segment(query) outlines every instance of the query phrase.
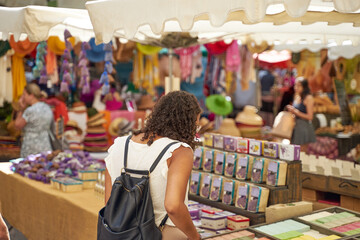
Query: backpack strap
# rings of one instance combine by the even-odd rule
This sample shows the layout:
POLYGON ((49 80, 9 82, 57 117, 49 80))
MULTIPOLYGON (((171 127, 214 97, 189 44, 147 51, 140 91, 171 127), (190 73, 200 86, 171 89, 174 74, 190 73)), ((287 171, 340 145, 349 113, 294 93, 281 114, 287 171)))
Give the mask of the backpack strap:
POLYGON ((173 145, 177 143, 180 143, 178 142, 172 142, 168 144, 162 151, 154 162, 150 168, 149 172, 151 173, 156 167, 159 162, 162 158, 168 149, 173 145))
POLYGON ((126 140, 125 146, 124 157, 124 165, 123 165, 125 169, 127 166, 127 158, 128 154, 129 142, 132 136, 133 135, 129 135, 127 139, 126 140))

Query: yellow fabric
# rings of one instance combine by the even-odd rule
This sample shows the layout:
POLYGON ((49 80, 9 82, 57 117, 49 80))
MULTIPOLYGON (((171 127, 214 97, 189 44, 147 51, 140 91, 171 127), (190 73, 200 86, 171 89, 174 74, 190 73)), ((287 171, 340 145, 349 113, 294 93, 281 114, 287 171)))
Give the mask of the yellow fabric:
POLYGON ((136 45, 139 51, 144 54, 147 55, 153 55, 159 52, 162 48, 160 47, 153 46, 147 45, 143 45, 139 43, 136 44, 136 45))
POLYGON ((159 66, 159 61, 158 56, 157 54, 152 56, 153 62, 152 60, 153 64, 154 71, 153 76, 153 84, 154 86, 158 86, 160 85, 160 81, 159 66))
POLYGON ((141 51, 138 51, 137 54, 137 62, 138 66, 137 73, 137 82, 134 82, 134 84, 138 89, 141 86, 144 79, 144 57, 141 51))
POLYGON ((70 193, 62 192, 53 188, 48 184, 28 179, 17 174, 12 174, 8 175, 0 170, 0 211, 10 224, 22 232, 28 240, 37 240, 41 239, 62 240, 66 239, 89 240, 96 240, 98 211, 104 206, 104 200, 99 198, 95 195, 94 190, 84 190, 80 192, 70 193))
MULTIPOLYGON (((66 49, 66 45, 64 41, 61 41, 59 37, 57 36, 50 36, 48 39, 47 43, 48 45, 48 49, 49 49, 57 55, 61 55, 63 54, 65 49, 66 49)), ((75 39, 74 37, 70 37, 68 40, 72 45, 73 47, 75 44, 75 39)))
POLYGON ((234 78, 233 80, 233 73, 230 71, 226 71, 226 76, 225 80, 226 84, 226 93, 228 94, 232 94, 232 90, 233 82, 234 78))
POLYGON ((26 82, 24 65, 23 58, 24 56, 17 53, 15 53, 12 57, 12 64, 13 84, 13 101, 18 101, 23 92, 25 85, 26 87, 26 82))
POLYGON ((146 56, 145 65, 145 69, 144 80, 142 84, 142 87, 147 90, 148 93, 152 95, 153 95, 153 71, 152 56, 146 56))

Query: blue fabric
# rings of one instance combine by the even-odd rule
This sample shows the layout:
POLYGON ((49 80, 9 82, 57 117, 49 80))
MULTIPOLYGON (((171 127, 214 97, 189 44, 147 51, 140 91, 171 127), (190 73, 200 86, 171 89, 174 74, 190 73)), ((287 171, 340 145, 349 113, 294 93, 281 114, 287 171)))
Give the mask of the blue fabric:
POLYGON ((302 102, 297 104, 295 103, 292 105, 301 112, 303 113, 307 113, 307 111, 306 106, 302 103, 304 102, 302 102))
POLYGON ((235 108, 238 109, 242 109, 244 106, 249 105, 255 106, 256 104, 256 83, 252 81, 249 81, 249 88, 246 90, 242 90, 240 82, 240 80, 238 77, 237 82, 236 90, 233 97, 233 103, 235 108))

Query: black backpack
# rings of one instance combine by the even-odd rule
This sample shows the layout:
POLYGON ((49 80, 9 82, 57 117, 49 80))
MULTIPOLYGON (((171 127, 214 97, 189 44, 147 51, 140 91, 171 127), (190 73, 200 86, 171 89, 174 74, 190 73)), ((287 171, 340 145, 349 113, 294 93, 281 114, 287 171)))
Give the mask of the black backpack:
POLYGON ((100 210, 98 219, 97 240, 112 240, 125 239, 129 240, 134 239, 138 240, 151 239, 151 240, 162 239, 162 234, 160 229, 162 229, 169 215, 166 215, 158 228, 155 223, 155 219, 152 201, 150 194, 150 189, 149 180, 150 174, 155 168, 169 147, 178 142, 172 142, 165 147, 154 162, 149 170, 135 170, 126 168, 129 143, 131 135, 126 140, 124 155, 124 167, 121 171, 121 175, 117 177, 112 187, 111 195, 105 207, 100 210), (140 175, 138 177, 130 176, 130 174, 140 175))

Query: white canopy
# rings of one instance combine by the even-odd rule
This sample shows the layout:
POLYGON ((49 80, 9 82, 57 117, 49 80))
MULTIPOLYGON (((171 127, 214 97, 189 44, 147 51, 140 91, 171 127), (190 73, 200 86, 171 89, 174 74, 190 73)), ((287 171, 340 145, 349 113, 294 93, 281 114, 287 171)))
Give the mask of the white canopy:
POLYGON ((73 36, 79 38, 80 41, 88 41, 94 34, 88 13, 86 10, 37 6, 29 6, 25 7, 0 7, 0 39, 5 40, 9 38, 9 34, 13 34, 16 41, 27 36, 31 42, 37 42, 47 40, 49 36, 59 36, 62 40, 65 28, 69 30, 73 36))
POLYGON ((271 44, 282 44, 291 43, 296 44, 305 40, 307 44, 320 43, 324 45, 334 42, 340 45, 345 41, 351 41, 351 45, 358 45, 360 37, 360 0, 236 0, 219 1, 215 0, 130 0, 100 0, 85 3, 93 25, 97 42, 109 42, 114 35, 144 43, 156 43, 169 32, 188 32, 193 36, 198 38, 198 42, 202 43, 229 38, 246 41, 250 39, 259 43, 264 40, 271 44))

